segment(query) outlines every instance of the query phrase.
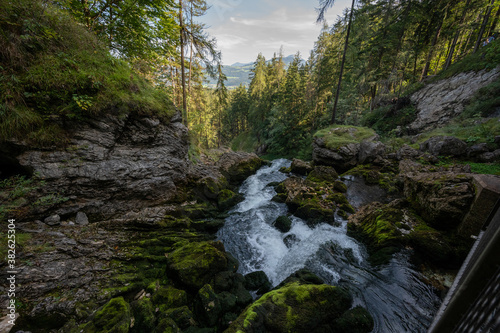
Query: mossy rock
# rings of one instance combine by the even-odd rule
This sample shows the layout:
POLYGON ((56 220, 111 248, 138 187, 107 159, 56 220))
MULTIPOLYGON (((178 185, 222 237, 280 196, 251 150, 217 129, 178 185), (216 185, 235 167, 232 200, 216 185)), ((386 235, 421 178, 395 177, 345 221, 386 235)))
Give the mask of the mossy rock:
POLYGON ((304 268, 297 271, 292 274, 279 284, 277 288, 280 288, 288 284, 293 283, 308 284, 321 285, 325 283, 321 278, 307 269, 304 268))
POLYGON ((273 197, 272 200, 274 202, 281 203, 285 203, 287 199, 287 195, 283 193, 279 193, 273 197))
POLYGON ((223 314, 224 313, 226 313, 236 309, 237 307, 237 297, 229 292, 225 291, 219 294, 218 295, 218 299, 219 299, 223 314))
POLYGON ((307 174, 313 170, 312 166, 307 162, 297 159, 293 159, 291 164, 290 169, 291 172, 299 175, 306 176, 307 174))
POLYGON ((169 254, 168 259, 168 271, 183 284, 192 290, 198 290, 208 283, 218 272, 226 270, 228 262, 224 253, 214 246, 213 242, 193 242, 182 247, 169 254))
POLYGON ((319 183, 323 182, 334 183, 338 178, 338 174, 334 168, 333 167, 325 166, 317 166, 307 175, 307 180, 319 183))
POLYGON ((156 321, 155 312, 154 306, 149 298, 143 298, 131 304, 134 317, 134 325, 130 332, 151 332, 154 330, 156 321))
POLYGON ((339 318, 351 307, 352 299, 347 291, 337 287, 326 285, 301 285, 297 283, 291 283, 281 288, 267 293, 245 310, 238 318, 226 331, 228 333, 239 332, 313 332, 321 327, 326 332, 335 319, 339 318))
POLYGON ((347 186, 346 184, 338 180, 334 182, 334 190, 339 192, 342 193, 346 193, 347 191, 347 186))
POLYGON ((180 333, 182 332, 173 319, 169 318, 162 318, 156 328, 155 332, 160 333, 180 333))
MULTIPOLYGON (((245 288, 253 291, 258 290, 263 287, 271 289, 268 287, 271 286, 270 282, 265 272, 261 271, 256 271, 245 275, 245 288)), ((266 292, 269 291, 268 289, 266 292)))
POLYGON ((219 210, 224 211, 229 209, 234 206, 238 203, 244 200, 243 195, 237 194, 227 189, 225 189, 221 191, 220 192, 218 196, 218 204, 219 210))
POLYGON ((372 317, 368 311, 364 308, 360 306, 356 306, 343 314, 340 318, 336 320, 334 325, 336 329, 335 332, 363 333, 372 331, 374 327, 374 321, 372 317))
POLYGON ((313 199, 307 199, 295 210, 294 215, 307 221, 307 225, 313 226, 319 223, 323 222, 332 224, 335 223, 335 219, 334 215, 335 211, 335 206, 330 206, 333 208, 325 208, 321 206, 317 200, 313 199))
POLYGON ((160 222, 160 226, 170 229, 177 230, 188 229, 190 228, 192 223, 191 219, 187 218, 176 218, 172 216, 167 216, 160 222))
POLYGON ((199 290, 196 298, 195 309, 196 316, 202 323, 208 327, 216 326, 218 321, 221 316, 222 312, 222 308, 221 303, 218 296, 214 291, 211 285, 207 284, 199 290))
POLYGON ((346 212, 351 214, 355 213, 355 210, 353 206, 348 203, 344 203, 340 205, 339 209, 340 209, 346 212))
POLYGON ((344 204, 349 204, 347 199, 345 195, 341 193, 335 193, 333 194, 328 196, 327 199, 327 200, 332 201, 339 205, 344 204))
POLYGON ((131 315, 130 306, 121 296, 110 300, 104 307, 97 312, 91 322, 80 326, 76 332, 87 333, 127 333, 130 329, 131 315))
POLYGON ((194 319, 193 313, 191 311, 186 305, 182 307, 169 309, 162 313, 160 319, 169 318, 175 322, 179 328, 183 330, 189 328, 187 327, 198 325, 194 319))
POLYGON ((167 286, 165 287, 161 287, 154 293, 152 298, 152 302, 156 305, 162 306, 166 308, 173 308, 180 307, 187 304, 188 300, 186 291, 174 288, 173 286, 167 286))
POLYGON ((391 246, 398 246, 402 244, 403 240, 402 234, 396 225, 403 220, 403 213, 400 209, 390 208, 385 206, 374 211, 361 220, 361 224, 358 225, 353 223, 348 223, 348 234, 358 236, 374 250, 378 250, 384 247, 391 246))
POLYGON ((273 226, 280 231, 284 233, 288 232, 291 228, 292 222, 287 216, 280 216, 273 222, 273 226))
POLYGON ((348 219, 348 215, 347 212, 341 209, 336 213, 343 219, 346 220, 348 219))
POLYGON ((225 221, 224 219, 216 218, 217 219, 206 220, 202 220, 193 222, 192 226, 195 230, 203 232, 206 232, 210 234, 214 234, 225 225, 225 221))

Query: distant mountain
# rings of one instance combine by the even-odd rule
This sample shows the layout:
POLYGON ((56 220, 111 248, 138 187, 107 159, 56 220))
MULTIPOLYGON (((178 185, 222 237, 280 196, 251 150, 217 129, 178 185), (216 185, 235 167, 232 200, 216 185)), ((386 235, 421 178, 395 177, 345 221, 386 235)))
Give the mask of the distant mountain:
MULTIPOLYGON (((254 63, 243 63, 237 62, 231 65, 223 67, 223 71, 227 78, 226 86, 229 90, 237 88, 241 84, 242 84, 248 87, 251 81, 249 76, 253 67, 254 63)), ((293 60, 295 55, 290 55, 282 59, 287 67, 293 60)), ((212 79, 209 79, 207 85, 209 87, 213 88, 216 84, 216 80, 212 79)), ((268 60, 267 63, 271 63, 271 60, 268 60)), ((303 59, 301 63, 306 63, 303 59)))
POLYGON ((243 63, 237 62, 227 67, 243 67, 254 64, 252 63, 243 63))

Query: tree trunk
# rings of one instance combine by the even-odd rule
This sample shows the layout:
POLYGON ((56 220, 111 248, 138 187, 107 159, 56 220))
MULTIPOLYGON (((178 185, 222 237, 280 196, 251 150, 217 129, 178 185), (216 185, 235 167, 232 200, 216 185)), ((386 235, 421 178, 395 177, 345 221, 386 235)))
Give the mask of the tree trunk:
MULTIPOLYGON (((192 78, 192 73, 193 53, 193 42, 191 38, 190 43, 190 51, 189 70, 189 77, 188 84, 189 90, 188 88, 189 93, 191 92, 192 78)), ((190 14, 190 20, 191 28, 190 26, 191 32, 193 29, 193 5, 191 1, 190 14)))
POLYGON ((444 19, 441 19, 433 39, 431 45, 429 52, 427 56, 425 66, 422 73, 420 80, 421 82, 428 74, 428 72, 432 58, 435 45, 436 45, 439 38, 443 22, 444 19))
POLYGON ((459 25, 459 27, 456 32, 446 61, 444 68, 445 70, 451 65, 455 48, 458 38, 460 34, 460 27, 463 23, 465 19, 467 12, 467 10, 470 4, 471 0, 467 0, 467 2, 463 10, 461 19, 459 25))
POLYGON ((491 2, 486 11, 483 21, 474 49, 473 53, 477 52, 481 43, 481 40, 487 25, 495 0, 491 0, 491 2))
POLYGON ((185 76, 185 72, 184 41, 184 30, 182 5, 182 0, 179 0, 179 4, 180 8, 179 11, 180 33, 180 37, 181 59, 181 64, 182 98, 182 117, 184 125, 188 128, 187 109, 187 104, 186 87, 185 76))
POLYGON ((499 6, 496 12, 495 17, 492 24, 488 30, 487 35, 487 36, 491 36, 495 30, 497 24, 499 19, 500 13, 500 6, 499 6))
POLYGON ((342 79, 344 68, 347 50, 348 48, 349 38, 352 21, 353 15, 354 10, 355 0, 353 0, 352 3, 351 8, 348 25, 347 32, 344 49, 341 65, 338 84, 337 87, 335 98, 334 105, 332 113, 331 124, 335 124, 336 118, 337 108, 340 91, 342 79))

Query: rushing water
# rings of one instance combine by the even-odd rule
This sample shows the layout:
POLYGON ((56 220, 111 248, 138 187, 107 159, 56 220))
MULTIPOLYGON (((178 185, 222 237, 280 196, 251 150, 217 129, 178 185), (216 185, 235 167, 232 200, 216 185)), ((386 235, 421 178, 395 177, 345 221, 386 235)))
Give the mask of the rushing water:
MULTIPOLYGON (((342 286, 349 289, 353 295, 355 305, 362 305, 371 313, 375 321, 375 332, 385 333, 418 332, 425 332, 431 321, 440 301, 431 288, 421 282, 418 273, 413 270, 408 263, 408 253, 401 252, 394 257, 389 264, 375 268, 366 263, 366 253, 364 247, 355 240, 346 235, 346 223, 342 222, 340 228, 321 223, 312 229, 302 220, 292 216, 292 229, 284 234, 272 226, 277 217, 287 214, 288 210, 285 204, 270 201, 276 193, 269 183, 283 181, 287 176, 278 170, 291 164, 286 160, 276 160, 269 166, 264 167, 244 182, 239 190, 246 198, 231 211, 225 225, 219 232, 219 237, 224 243, 227 251, 234 255, 240 262, 240 273, 244 274, 261 270, 265 272, 274 286, 299 269, 307 268, 325 280, 329 284, 342 286)), ((348 183, 348 198, 362 205, 363 201, 358 187, 351 179, 348 183)))

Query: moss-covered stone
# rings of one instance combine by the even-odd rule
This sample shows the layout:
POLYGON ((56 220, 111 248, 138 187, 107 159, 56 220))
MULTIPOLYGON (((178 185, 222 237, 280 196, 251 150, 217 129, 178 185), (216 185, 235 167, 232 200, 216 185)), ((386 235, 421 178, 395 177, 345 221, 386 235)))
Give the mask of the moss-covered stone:
POLYGON ((187 294, 184 290, 177 289, 169 285, 170 286, 161 287, 153 294, 152 298, 152 302, 156 305, 161 305, 167 308, 173 308, 180 307, 187 304, 188 301, 187 294))
POLYGON ((110 300, 103 308, 98 311, 91 322, 80 326, 78 329, 79 332, 84 333, 126 333, 130 331, 131 313, 129 304, 121 296, 110 300))
POLYGON ((273 222, 273 226, 282 232, 286 233, 287 232, 291 229, 292 221, 286 216, 280 216, 273 222))
POLYGON ((336 193, 329 195, 327 198, 327 200, 332 201, 339 205, 344 204, 348 204, 348 201, 345 195, 341 193, 336 193))
POLYGON ((240 202, 243 201, 243 197, 239 194, 237 194, 227 189, 223 189, 225 190, 220 191, 218 197, 218 206, 221 211, 224 211, 230 208, 240 202))
POLYGON ((201 242, 197 243, 193 242, 186 245, 169 254, 168 259, 168 269, 171 274, 187 287, 193 290, 198 290, 210 281, 213 276, 219 272, 227 269, 227 260, 225 254, 216 247, 214 243, 208 242, 201 242))
POLYGON ((297 159, 293 159, 290 167, 290 171, 294 173, 299 175, 306 176, 307 174, 313 170, 312 166, 307 162, 297 159))
POLYGON ((374 327, 374 322, 372 317, 368 311, 364 307, 358 306, 344 313, 340 318, 336 320, 335 325, 336 332, 362 333, 367 332, 371 332, 374 327))
POLYGON ((279 288, 291 283, 321 285, 325 283, 321 278, 307 269, 300 269, 289 276, 283 281, 282 281, 278 287, 279 288))
POLYGON ((333 167, 325 166, 315 166, 313 170, 308 174, 307 179, 307 180, 320 183, 323 182, 334 183, 338 177, 338 173, 336 171, 333 167))
MULTIPOLYGON (((252 291, 258 290, 263 287, 265 288, 269 288, 270 284, 269 280, 265 272, 261 271, 256 271, 245 275, 245 288, 249 290, 254 290, 252 291)), ((266 292, 269 291, 268 289, 266 292)))
POLYGON ((197 322, 194 319, 193 313, 191 311, 187 306, 177 308, 169 309, 162 313, 160 317, 161 319, 165 318, 169 318, 173 320, 177 325, 180 329, 184 330, 191 326, 196 326, 197 322))
POLYGON ((211 285, 207 284, 201 288, 198 292, 197 296, 195 309, 197 317, 202 323, 208 327, 216 326, 221 316, 222 312, 222 308, 221 303, 217 295, 214 291, 211 285))
POLYGON ((177 325, 173 319, 169 318, 162 318, 157 326, 155 331, 159 333, 180 333, 182 332, 177 325))
POLYGON ((347 185, 342 182, 337 180, 337 181, 334 182, 334 190, 339 192, 342 193, 346 193, 347 191, 347 185))
POLYGON ((134 325, 131 331, 134 332, 152 332, 154 329, 156 320, 154 308, 152 303, 149 298, 144 298, 132 303, 132 310, 134 318, 134 325))
POLYGON ((301 285, 297 283, 291 283, 279 289, 267 293, 254 303, 233 322, 226 332, 309 332, 321 327, 328 331, 332 322, 350 308, 352 300, 349 294, 343 289, 327 285, 301 285))
POLYGON ((330 223, 335 223, 335 219, 334 215, 335 211, 335 206, 329 206, 333 208, 325 208, 321 206, 317 200, 310 199, 303 201, 293 214, 307 221, 309 225, 314 225, 321 222, 330 223))

